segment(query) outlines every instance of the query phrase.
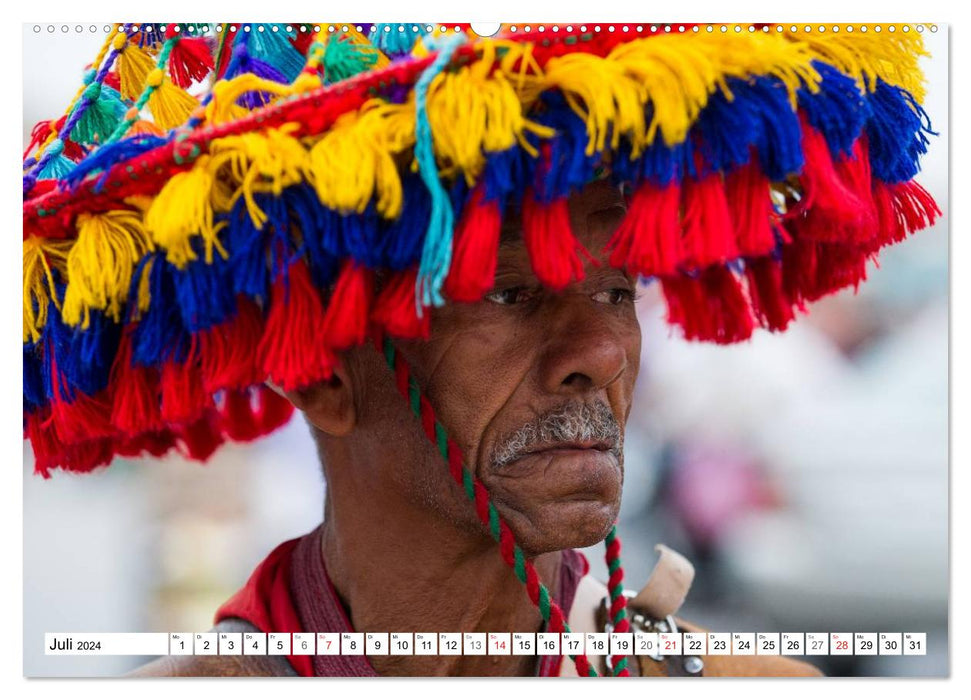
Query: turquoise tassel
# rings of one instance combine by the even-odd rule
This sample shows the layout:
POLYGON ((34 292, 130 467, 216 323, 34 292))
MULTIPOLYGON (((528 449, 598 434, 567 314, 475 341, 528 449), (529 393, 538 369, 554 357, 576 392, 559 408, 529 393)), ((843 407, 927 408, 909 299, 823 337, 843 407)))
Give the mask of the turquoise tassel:
POLYGON ((328 41, 323 59, 325 82, 331 84, 352 77, 369 69, 376 63, 377 57, 376 53, 368 47, 355 44, 348 39, 342 39, 335 33, 328 41))
POLYGON ((395 57, 409 54, 417 41, 427 33, 424 24, 390 24, 380 23, 374 25, 368 37, 369 41, 376 47, 390 57, 395 57))
POLYGON ((38 175, 38 179, 53 179, 62 180, 74 169, 75 163, 66 157, 62 155, 64 145, 61 139, 54 139, 48 147, 46 155, 51 156, 38 175))
POLYGON ((305 59, 295 47, 291 44, 289 39, 295 36, 295 32, 286 32, 285 27, 276 24, 278 31, 272 31, 273 25, 267 24, 263 26, 263 31, 258 31, 258 25, 250 25, 250 35, 246 47, 250 56, 271 66, 285 76, 287 82, 292 83, 304 67, 305 59))
POLYGON ((452 254, 454 214, 448 194, 440 181, 433 149, 433 139, 426 109, 427 92, 432 81, 449 63, 454 52, 465 40, 464 35, 456 35, 444 41, 435 60, 422 74, 416 83, 414 90, 416 105, 416 135, 415 156, 419 166, 419 173, 431 196, 431 212, 424 242, 416 285, 416 296, 419 318, 425 305, 443 306, 444 300, 440 291, 449 270, 452 254))
POLYGON ((84 109, 83 115, 71 131, 70 138, 77 143, 89 145, 107 140, 121 121, 127 109, 118 92, 108 86, 98 83, 91 83, 85 90, 82 100, 88 103, 84 109))

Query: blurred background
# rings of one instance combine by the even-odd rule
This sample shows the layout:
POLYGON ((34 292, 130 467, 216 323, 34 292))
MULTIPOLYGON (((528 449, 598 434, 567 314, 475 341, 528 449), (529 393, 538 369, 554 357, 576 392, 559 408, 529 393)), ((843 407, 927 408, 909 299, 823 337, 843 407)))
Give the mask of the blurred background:
MULTIPOLYGON (((932 141, 919 180, 934 196, 945 214, 936 226, 885 252, 860 290, 824 299, 782 336, 759 331, 750 342, 729 348, 686 343, 667 330, 657 289, 649 287, 639 305, 644 340, 641 373, 627 437, 625 491, 620 523, 627 587, 640 589, 655 564, 654 543, 663 542, 686 555, 697 567, 696 581, 680 615, 714 631, 927 632, 929 653, 923 657, 811 657, 829 675, 941 676, 948 674, 948 379, 949 375, 948 274, 948 27, 939 24, 937 33, 926 32, 928 93, 925 107, 939 136, 932 141)), ((24 442, 24 675, 31 676, 117 675, 146 661, 135 657, 45 657, 42 648, 44 632, 204 631, 211 626, 214 610, 243 584, 255 566, 277 544, 313 529, 321 521, 324 486, 312 441, 301 417, 273 436, 246 447, 225 447, 204 467, 178 459, 123 461, 85 477, 56 472, 50 481, 34 476, 31 448, 24 442)), ((104 38, 104 25, 42 25, 24 24, 24 146, 35 123, 62 114, 104 38)), ((594 572, 606 579, 602 547, 586 551, 594 572)))

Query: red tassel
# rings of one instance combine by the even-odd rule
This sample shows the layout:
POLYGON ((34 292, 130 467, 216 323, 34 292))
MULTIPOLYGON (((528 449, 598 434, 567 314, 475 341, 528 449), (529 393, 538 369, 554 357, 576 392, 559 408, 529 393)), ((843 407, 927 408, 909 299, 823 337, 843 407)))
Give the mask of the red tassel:
POLYGON ((367 340, 369 310, 372 304, 373 288, 373 272, 351 260, 344 263, 329 301, 324 322, 324 336, 329 347, 335 350, 342 350, 362 344, 367 340))
POLYGON ((72 472, 85 473, 110 463, 114 452, 112 438, 83 439, 73 443, 65 443, 60 440, 54 429, 50 426, 51 418, 50 410, 46 408, 25 416, 25 437, 30 441, 34 454, 34 473, 50 479, 50 470, 59 468, 72 472))
POLYGON ((88 439, 110 437, 115 433, 111 423, 111 410, 103 395, 97 398, 88 396, 77 390, 74 399, 70 403, 61 401, 52 401, 52 423, 61 441, 68 445, 88 439))
POLYGON ((856 290, 861 282, 865 281, 867 275, 866 266, 868 255, 865 249, 853 245, 837 244, 819 244, 817 253, 816 285, 812 301, 826 295, 851 286, 856 290))
POLYGON ((214 63, 211 46, 205 37, 184 37, 174 44, 169 56, 168 68, 173 82, 179 87, 184 89, 189 87, 195 82, 203 80, 214 68, 214 63))
POLYGON ((841 180, 852 193, 860 205, 857 223, 847 229, 845 238, 841 242, 860 244, 866 243, 879 235, 879 220, 872 192, 872 177, 867 140, 864 133, 854 144, 850 153, 840 158, 836 165, 837 172, 841 180))
POLYGON ((120 92, 120 76, 115 72, 113 71, 108 73, 105 77, 103 84, 111 88, 117 92, 120 92))
POLYGON ((478 302, 492 287, 497 263, 501 226, 501 215, 498 201, 484 202, 484 186, 480 184, 473 191, 457 228, 451 267, 444 286, 446 295, 454 301, 467 302, 478 302))
POLYGON ((329 338, 326 332, 326 321, 319 293, 313 283, 306 265, 301 259, 290 266, 288 272, 277 277, 272 286, 270 309, 258 348, 258 354, 264 375, 287 391, 304 387, 331 376, 336 359, 328 346, 329 338))
POLYGON ((196 348, 192 347, 183 362, 166 361, 162 366, 160 383, 162 391, 161 416, 166 423, 180 425, 196 421, 203 412, 212 407, 212 397, 204 388, 196 348))
POLYGON ((782 263, 768 257, 746 259, 746 274, 749 296, 755 317, 761 326, 772 331, 784 331, 795 317, 792 303, 785 294, 782 282, 782 263))
POLYGON ((287 423, 293 414, 293 404, 285 397, 266 386, 261 386, 243 391, 226 391, 225 400, 219 413, 219 428, 229 438, 238 442, 248 442, 268 434, 287 423))
POLYGON ((163 457, 171 449, 175 446, 175 439, 172 433, 166 429, 156 431, 149 431, 133 436, 126 437, 115 445, 115 453, 121 456, 132 457, 138 457, 151 456, 157 458, 163 457))
POLYGON ((190 424, 179 428, 176 434, 179 442, 180 452, 189 459, 200 461, 206 461, 225 440, 213 421, 211 414, 207 412, 203 417, 190 424))
POLYGON ((804 303, 808 299, 804 290, 812 290, 816 274, 816 246, 813 242, 796 239, 781 247, 783 289, 785 294, 799 310, 805 310, 804 303))
POLYGON ((748 339, 755 328, 749 304, 737 279, 727 268, 716 266, 707 269, 696 278, 680 275, 662 278, 662 286, 668 306, 668 322, 681 327, 687 340, 711 341, 720 344, 730 344, 748 339))
POLYGON ((726 176, 725 183, 726 194, 738 250, 742 255, 753 257, 767 255, 775 249, 776 244, 773 223, 778 217, 773 208, 771 196, 770 181, 762 172, 758 165, 754 161, 733 170, 726 176))
POLYGON ((257 387, 259 403, 258 421, 262 435, 270 433, 286 424, 291 418, 295 409, 288 399, 266 386, 257 387))
POLYGON ((291 41, 293 45, 301 55, 306 56, 309 49, 315 38, 315 32, 311 31, 302 32, 298 31, 291 41))
MULTIPOLYGON (((55 121, 47 120, 39 122, 33 128, 31 134, 31 140, 23 154, 24 161, 32 151, 46 141, 52 132, 52 127, 60 132, 66 122, 66 116, 63 116, 55 121)), ((78 161, 84 156, 84 152, 77 143, 67 138, 67 134, 62 134, 61 137, 64 145, 62 154, 70 160, 78 161)))
POLYGON ((56 357, 51 357, 52 386, 54 394, 51 399, 51 423, 56 431, 58 439, 67 446, 89 440, 111 437, 117 432, 111 422, 111 401, 107 390, 90 397, 79 390, 74 390, 72 398, 69 402, 63 393, 62 383, 58 374, 56 357))
POLYGON ((265 376, 259 361, 258 350, 264 330, 263 313, 255 303, 242 295, 237 296, 237 312, 232 318, 217 326, 198 334, 203 385, 208 394, 222 389, 239 389, 261 383, 265 376))
POLYGON ((868 255, 866 248, 845 244, 817 243, 813 241, 795 241, 792 245, 783 247, 783 282, 786 294, 800 309, 805 302, 813 302, 826 295, 849 286, 858 286, 866 277, 866 262, 868 255))
POLYGON ((883 246, 902 241, 909 235, 934 224, 941 211, 932 196, 920 185, 914 181, 891 184, 874 179, 872 192, 879 223, 879 235, 870 250, 875 250, 883 246))
POLYGON ((275 430, 288 422, 293 413, 294 409, 290 401, 268 387, 260 386, 248 390, 226 392, 224 402, 219 414, 219 427, 228 438, 240 442, 248 442, 261 437, 275 430))
POLYGON ((680 212, 680 187, 676 181, 661 189, 645 182, 634 193, 628 203, 628 210, 622 222, 607 245, 607 249, 611 251, 609 261, 612 267, 623 268, 632 274, 644 277, 676 274, 684 255, 681 237, 680 212))
POLYGON ((230 439, 243 442, 255 439, 261 434, 253 406, 249 390, 236 391, 225 391, 223 404, 219 413, 221 430, 230 439))
POLYGON ((110 382, 115 387, 110 421, 125 435, 137 435, 146 431, 159 430, 163 425, 160 409, 161 400, 158 373, 153 367, 133 366, 130 333, 126 330, 123 334, 111 371, 110 382))
POLYGON ((539 281, 553 290, 562 290, 574 280, 578 281, 584 279, 584 269, 580 254, 588 258, 589 254, 572 233, 567 198, 561 198, 547 205, 537 202, 531 189, 525 193, 522 205, 522 217, 524 241, 531 260, 532 267, 539 281))
POLYGON ((873 225, 872 219, 868 221, 867 206, 841 178, 832 160, 828 145, 823 135, 802 118, 803 136, 802 144, 805 162, 801 180, 804 192, 804 200, 798 208, 799 214, 790 218, 794 230, 800 237, 814 240, 836 242, 864 239, 867 234, 867 227, 873 225))
POLYGON ((34 473, 40 475, 46 479, 50 478, 50 470, 59 466, 61 457, 64 451, 64 445, 58 438, 55 430, 49 424, 51 420, 50 409, 46 407, 25 415, 24 437, 30 442, 34 455, 34 473))
POLYGON ((720 264, 739 257, 724 184, 718 173, 708 175, 699 180, 685 179, 682 190, 684 213, 683 225, 684 231, 683 243, 685 256, 684 263, 688 268, 705 268, 711 265, 720 264))
POLYGON ((418 316, 416 293, 417 267, 410 270, 395 273, 377 298, 372 313, 372 320, 392 336, 407 339, 427 339, 430 332, 430 309, 424 307, 422 317, 418 316))
POLYGON ((114 441, 110 438, 98 438, 66 446, 66 450, 62 457, 60 467, 65 470, 76 473, 90 473, 96 468, 109 465, 114 455, 114 441))

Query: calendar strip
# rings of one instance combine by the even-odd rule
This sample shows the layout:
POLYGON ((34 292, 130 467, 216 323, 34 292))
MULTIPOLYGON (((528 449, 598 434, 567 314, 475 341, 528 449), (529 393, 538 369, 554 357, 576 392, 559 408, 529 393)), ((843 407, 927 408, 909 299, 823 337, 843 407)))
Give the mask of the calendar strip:
POLYGON ((591 656, 620 655, 659 656, 683 656, 750 655, 754 656, 927 655, 927 634, 911 632, 851 633, 780 632, 574 633, 493 632, 489 633, 374 632, 312 633, 210 632, 200 633, 175 632, 171 633, 46 633, 44 641, 46 655, 84 656, 244 655, 332 655, 355 656, 450 655, 529 655, 552 656, 583 654, 591 656))

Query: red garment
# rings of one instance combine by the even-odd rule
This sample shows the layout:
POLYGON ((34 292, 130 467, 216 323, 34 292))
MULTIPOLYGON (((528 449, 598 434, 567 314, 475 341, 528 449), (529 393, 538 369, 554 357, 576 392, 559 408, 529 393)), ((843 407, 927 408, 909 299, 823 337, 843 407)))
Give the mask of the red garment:
MULTIPOLYGON (((340 633, 354 631, 326 571, 320 547, 321 527, 303 537, 288 541, 280 545, 257 567, 244 587, 218 609, 215 618, 216 623, 228 618, 238 618, 248 622, 262 632, 298 633, 307 631, 340 633)), ((378 676, 365 656, 300 656, 290 655, 286 658, 300 676, 338 676, 349 677, 378 676)), ((581 553, 574 550, 564 550, 560 569, 559 584, 553 598, 566 613, 570 610, 580 578, 588 572, 589 565, 581 553)), ((540 657, 539 676, 557 676, 563 657, 540 657)))

